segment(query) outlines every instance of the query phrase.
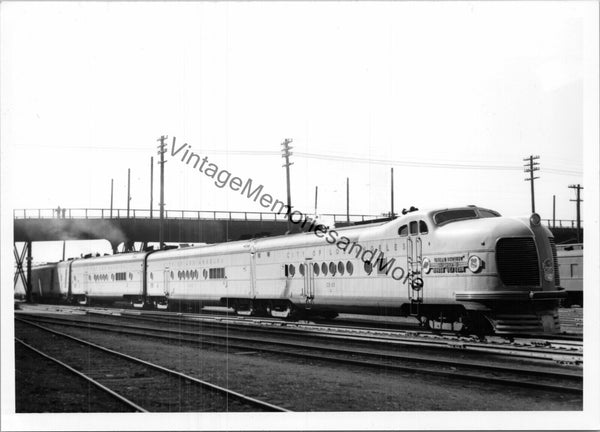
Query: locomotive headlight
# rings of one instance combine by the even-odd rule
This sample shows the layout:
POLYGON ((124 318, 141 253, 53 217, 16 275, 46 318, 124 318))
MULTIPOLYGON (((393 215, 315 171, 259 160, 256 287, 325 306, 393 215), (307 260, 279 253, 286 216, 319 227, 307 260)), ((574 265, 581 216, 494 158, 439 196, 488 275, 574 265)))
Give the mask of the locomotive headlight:
POLYGON ((468 262, 468 267, 471 272, 475 273, 481 270, 483 263, 483 262, 477 255, 473 255, 469 257, 468 262))
POLYGON ((550 259, 546 259, 545 261, 544 259, 543 265, 544 279, 549 282, 552 282, 554 279, 554 274, 553 265, 550 259))
POLYGON ((422 271, 427 274, 431 271, 431 262, 429 258, 423 258, 422 263, 422 271))
POLYGON ((533 226, 539 226, 541 222, 541 218, 539 214, 535 213, 533 213, 530 217, 530 224, 533 226))

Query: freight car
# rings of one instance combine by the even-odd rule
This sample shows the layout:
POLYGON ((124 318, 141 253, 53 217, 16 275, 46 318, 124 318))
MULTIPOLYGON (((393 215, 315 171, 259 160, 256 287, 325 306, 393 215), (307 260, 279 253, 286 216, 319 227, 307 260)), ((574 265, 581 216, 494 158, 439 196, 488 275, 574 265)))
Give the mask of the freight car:
POLYGON ((511 333, 539 331, 559 332, 557 306, 567 293, 560 287, 556 249, 551 231, 541 225, 539 215, 535 214, 528 218, 508 218, 486 208, 469 206, 426 211, 413 211, 388 222, 336 229, 312 225, 306 233, 180 249, 76 260, 71 265, 69 277, 69 297, 83 304, 95 300, 109 301, 126 300, 137 307, 178 308, 183 306, 227 305, 242 314, 293 318, 310 314, 333 318, 339 313, 386 314, 415 317, 430 328, 482 332, 511 333))

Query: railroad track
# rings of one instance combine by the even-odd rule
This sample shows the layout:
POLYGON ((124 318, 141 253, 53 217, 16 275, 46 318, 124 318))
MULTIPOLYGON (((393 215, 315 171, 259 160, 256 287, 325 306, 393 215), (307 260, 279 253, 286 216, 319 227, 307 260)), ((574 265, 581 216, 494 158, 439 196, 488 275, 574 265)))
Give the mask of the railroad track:
POLYGON ((308 322, 291 322, 267 318, 254 318, 235 316, 222 316, 152 311, 139 311, 128 309, 66 307, 77 314, 84 312, 89 314, 122 316, 134 320, 165 322, 175 319, 198 323, 206 327, 244 330, 272 335, 294 335, 304 337, 311 335, 317 338, 353 340, 366 342, 420 347, 445 348, 452 350, 479 352, 547 361, 551 361, 563 364, 583 364, 583 342, 578 338, 535 335, 519 337, 509 340, 503 337, 488 337, 483 341, 470 337, 459 336, 452 334, 441 334, 423 330, 415 331, 379 329, 316 324, 308 322))
MULTIPOLYGON (((317 337, 398 344, 435 347, 486 352, 490 354, 498 354, 535 359, 555 361, 561 363, 582 364, 583 346, 581 339, 562 338, 537 336, 515 338, 511 341, 500 337, 490 337, 483 342, 471 337, 464 337, 451 334, 440 334, 427 331, 401 331, 379 330, 371 328, 346 327, 329 325, 325 326, 311 323, 290 323, 280 320, 246 319, 238 317, 230 318, 216 317, 209 317, 193 314, 178 314, 174 317, 180 317, 191 322, 200 322, 205 326, 234 328, 243 329, 252 328, 252 332, 262 332, 270 334, 291 334, 306 335, 311 334, 317 337)), ((117 314, 133 319, 160 322, 168 321, 174 318, 173 313, 150 313, 124 310, 117 314)))
POLYGON ((319 344, 302 341, 278 340, 271 337, 265 338, 232 335, 230 331, 223 335, 209 334, 200 334, 198 330, 186 331, 179 328, 165 328, 164 324, 160 327, 139 326, 121 323, 112 323, 91 321, 88 316, 85 322, 79 322, 73 317, 69 319, 52 317, 28 316, 24 322, 34 321, 57 325, 114 333, 195 344, 203 347, 210 346, 220 349, 259 352, 282 357, 340 364, 391 371, 417 373, 433 376, 442 376, 456 379, 530 388, 580 394, 582 390, 582 371, 574 371, 551 369, 544 367, 490 364, 489 359, 485 361, 471 361, 463 359, 444 359, 437 355, 427 355, 411 353, 401 354, 387 350, 336 346, 330 341, 319 344))
POLYGON ((285 412, 289 410, 173 370, 52 329, 33 322, 18 319, 18 321, 60 338, 53 338, 51 344, 46 344, 45 352, 16 337, 17 343, 58 364, 70 372, 82 378, 124 404, 133 411, 142 412, 200 412, 213 411, 217 412, 246 411, 264 411, 285 412), (184 387, 191 385, 196 387, 195 392, 185 388, 186 397, 181 397, 182 383, 184 387), (71 365, 53 356, 64 357, 67 352, 71 365), (89 355, 91 349, 95 352, 89 355))

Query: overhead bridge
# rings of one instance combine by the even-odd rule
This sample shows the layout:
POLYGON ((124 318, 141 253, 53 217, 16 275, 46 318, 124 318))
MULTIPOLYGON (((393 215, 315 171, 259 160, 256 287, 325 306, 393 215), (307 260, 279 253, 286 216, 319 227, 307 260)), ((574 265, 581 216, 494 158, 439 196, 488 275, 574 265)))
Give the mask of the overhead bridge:
MULTIPOLYGON (((14 242, 105 239, 110 242, 115 252, 121 243, 125 244, 125 249, 129 251, 134 242, 148 243, 159 241, 160 220, 158 211, 131 209, 31 209, 14 211, 14 242)), ((165 210, 163 226, 163 241, 181 243, 214 243, 285 234, 287 230, 287 219, 285 214, 258 212, 168 210, 167 210, 165 210)), ((321 218, 338 223, 361 222, 376 218, 372 215, 357 215, 323 214, 321 218)), ((300 226, 292 224, 292 232, 300 232, 300 226)), ((311 226, 309 222, 305 227, 311 226)))

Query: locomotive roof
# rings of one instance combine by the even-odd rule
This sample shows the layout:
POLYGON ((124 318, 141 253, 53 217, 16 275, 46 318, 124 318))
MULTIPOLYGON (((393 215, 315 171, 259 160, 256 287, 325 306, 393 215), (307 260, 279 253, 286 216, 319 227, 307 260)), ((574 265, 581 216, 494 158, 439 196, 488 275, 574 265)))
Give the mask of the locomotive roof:
MULTIPOLYGON (((435 214, 449 210, 490 210, 482 207, 472 206, 463 206, 411 211, 394 219, 389 221, 343 227, 328 227, 325 235, 321 238, 316 237, 314 231, 288 235, 284 235, 254 239, 194 246, 181 249, 174 249, 154 252, 148 257, 149 261, 172 257, 189 257, 199 255, 217 255, 226 253, 247 252, 252 247, 257 251, 279 249, 293 246, 298 247, 315 245, 315 243, 322 242, 326 245, 330 244, 325 241, 329 231, 337 231, 339 240, 343 235, 353 242, 367 241, 384 237, 390 235, 396 235, 399 227, 415 219, 424 219, 434 227, 433 218, 435 214)), ((103 264, 115 262, 142 260, 148 252, 131 253, 81 259, 76 259, 73 265, 93 264, 103 264)))
MULTIPOLYGON (((176 249, 154 253, 148 257, 149 261, 161 259, 161 258, 194 256, 199 254, 204 255, 217 255, 227 253, 244 252, 249 251, 252 246, 256 252, 267 250, 284 249, 288 247, 309 247, 321 242, 325 245, 330 245, 325 240, 326 234, 320 238, 316 237, 314 231, 309 232, 261 238, 257 239, 236 241, 191 247, 183 249, 176 249)), ((466 206, 462 207, 440 208, 429 210, 415 210, 390 221, 344 227, 329 227, 327 231, 335 230, 338 234, 338 239, 345 235, 352 242, 367 241, 397 234, 398 227, 414 219, 424 219, 433 226, 433 215, 446 210, 487 209, 473 206, 466 206)))
POLYGON ((74 267, 86 265, 95 265, 100 264, 104 265, 110 263, 125 262, 143 260, 144 256, 149 252, 136 252, 132 253, 126 253, 111 255, 107 255, 98 257, 80 258, 73 260, 73 265, 74 267))

